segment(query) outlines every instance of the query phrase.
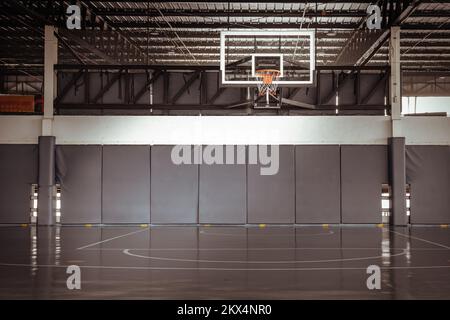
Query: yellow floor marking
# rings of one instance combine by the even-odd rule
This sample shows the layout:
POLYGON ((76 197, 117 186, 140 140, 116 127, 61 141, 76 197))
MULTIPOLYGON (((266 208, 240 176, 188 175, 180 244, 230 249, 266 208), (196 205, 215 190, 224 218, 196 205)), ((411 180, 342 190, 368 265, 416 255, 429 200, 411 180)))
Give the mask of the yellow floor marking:
POLYGON ((89 228, 92 227, 92 224, 85 224, 85 227, 89 228))
POLYGON ((328 228, 329 226, 329 224, 322 224, 323 229, 324 228, 328 228))
POLYGON ((266 224, 259 224, 259 227, 262 228, 266 227, 266 224))

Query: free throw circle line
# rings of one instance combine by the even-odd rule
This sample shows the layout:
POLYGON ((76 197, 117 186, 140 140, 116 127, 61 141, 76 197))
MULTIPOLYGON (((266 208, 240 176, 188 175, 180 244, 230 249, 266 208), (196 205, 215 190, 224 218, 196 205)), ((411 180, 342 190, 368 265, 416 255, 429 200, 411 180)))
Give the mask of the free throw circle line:
MULTIPOLYGON (((214 260, 192 259, 188 259, 170 258, 150 256, 141 255, 135 254, 130 252, 130 249, 126 249, 121 252, 127 255, 138 258, 155 260, 168 261, 184 262, 217 263, 226 263, 249 264, 289 264, 312 263, 319 263, 338 262, 351 261, 370 260, 375 259, 382 258, 382 255, 373 256, 367 257, 345 258, 334 259, 316 260, 304 260, 296 261, 298 260, 286 261, 253 261, 231 260, 214 260)), ((402 252, 395 254, 390 255, 390 257, 394 257, 399 256, 406 255, 407 250, 402 250, 402 252)))

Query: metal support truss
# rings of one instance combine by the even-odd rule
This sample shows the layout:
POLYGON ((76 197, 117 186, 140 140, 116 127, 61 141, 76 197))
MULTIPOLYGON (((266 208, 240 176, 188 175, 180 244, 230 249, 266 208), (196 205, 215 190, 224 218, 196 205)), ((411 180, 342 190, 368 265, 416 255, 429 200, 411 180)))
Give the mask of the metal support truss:
MULTIPOLYGON (((119 66, 97 65, 82 66, 68 65, 57 65, 56 69, 70 79, 61 89, 55 102, 56 107, 60 112, 66 109, 88 109, 165 110, 228 110, 229 105, 247 101, 247 88, 239 89, 220 86, 218 67, 208 66, 201 68, 197 66, 179 66, 172 68, 142 65, 119 66), (78 99, 70 99, 70 93, 77 86, 92 86, 84 89, 84 102, 80 103, 78 99), (108 103, 103 103, 103 98, 117 82, 114 95, 108 94, 108 103), (152 99, 143 99, 145 95, 149 96, 151 86, 158 89, 153 90, 152 99), (109 75, 107 83, 103 84, 105 71, 109 75), (77 83, 79 79, 85 79, 81 83, 77 83)), ((317 85, 313 87, 298 87, 283 91, 283 96, 288 99, 296 99, 299 103, 312 104, 316 110, 307 110, 310 114, 327 112, 335 110, 334 100, 328 97, 334 96, 338 93, 348 95, 341 100, 354 101, 353 103, 339 105, 339 109, 358 113, 384 114, 385 109, 390 109, 384 102, 385 90, 389 72, 387 66, 375 67, 371 66, 361 67, 347 66, 349 67, 319 67, 317 75, 317 85), (374 84, 370 91, 361 98, 359 89, 361 79, 360 74, 371 77, 374 84), (347 91, 340 92, 341 87, 348 84, 355 87, 353 94, 347 91), (332 87, 330 92, 328 84, 331 79, 337 79, 336 74, 340 75, 340 81, 332 80, 336 85, 332 87)), ((286 105, 282 109, 300 111, 301 109, 286 105)), ((232 110, 239 109, 244 110, 248 107, 244 104, 232 110)))

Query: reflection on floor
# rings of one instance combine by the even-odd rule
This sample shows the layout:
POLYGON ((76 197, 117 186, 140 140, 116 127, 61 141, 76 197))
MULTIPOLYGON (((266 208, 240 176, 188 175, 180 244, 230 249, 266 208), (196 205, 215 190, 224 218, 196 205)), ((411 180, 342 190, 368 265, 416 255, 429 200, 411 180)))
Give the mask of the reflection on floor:
POLYGON ((26 299, 112 299, 127 298, 150 299, 403 299, 450 299, 450 229, 435 227, 386 228, 373 226, 347 226, 247 227, 235 226, 215 227, 168 226, 48 227, 32 227, 0 226, 0 298, 26 299), (69 265, 81 266, 81 290, 68 290, 66 284, 67 276, 66 270, 69 265), (381 267, 381 290, 369 290, 366 284, 369 264, 381 267))

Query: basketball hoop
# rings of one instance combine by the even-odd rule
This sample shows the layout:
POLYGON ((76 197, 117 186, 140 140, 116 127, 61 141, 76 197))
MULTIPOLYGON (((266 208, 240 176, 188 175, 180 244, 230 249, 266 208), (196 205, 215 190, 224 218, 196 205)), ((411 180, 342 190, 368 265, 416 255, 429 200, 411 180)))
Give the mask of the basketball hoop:
POLYGON ((258 87, 259 95, 261 96, 267 94, 275 95, 278 85, 274 83, 274 80, 277 80, 280 76, 281 73, 280 70, 272 69, 260 69, 255 72, 256 76, 262 80, 262 83, 258 83, 258 87))

